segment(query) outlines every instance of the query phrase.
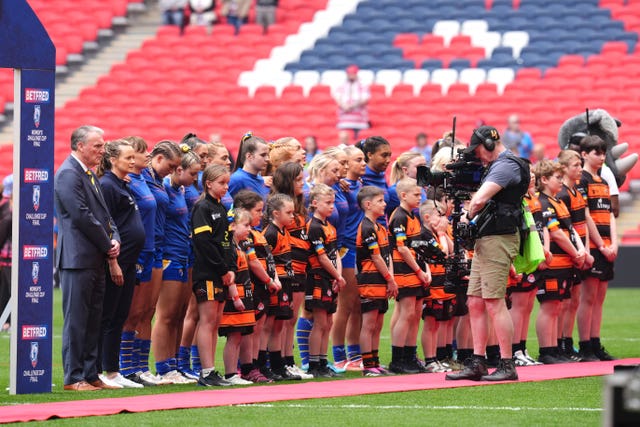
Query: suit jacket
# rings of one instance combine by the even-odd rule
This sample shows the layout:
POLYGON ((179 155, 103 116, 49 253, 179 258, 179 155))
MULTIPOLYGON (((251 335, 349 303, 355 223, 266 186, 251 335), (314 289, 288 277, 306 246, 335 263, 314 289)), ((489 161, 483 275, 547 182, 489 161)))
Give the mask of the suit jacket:
POLYGON ((56 260, 57 268, 76 269, 97 268, 104 264, 107 257, 107 253, 111 247, 111 239, 120 240, 117 228, 111 216, 102 196, 98 179, 94 175, 95 187, 91 181, 91 176, 84 171, 81 165, 73 156, 69 156, 63 163, 55 175, 54 184, 54 197, 58 221, 58 234, 56 260))

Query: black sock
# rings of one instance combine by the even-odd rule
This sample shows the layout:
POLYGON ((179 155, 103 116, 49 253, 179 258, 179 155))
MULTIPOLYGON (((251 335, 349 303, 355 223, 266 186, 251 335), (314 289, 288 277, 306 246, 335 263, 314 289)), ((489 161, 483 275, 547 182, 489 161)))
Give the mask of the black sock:
POLYGON ((540 347, 539 352, 540 356, 547 355, 555 355, 553 354, 557 351, 557 347, 540 347))
POLYGON ((447 344, 446 347, 447 358, 452 359, 453 359, 453 345, 451 344, 447 344))
POLYGON ((486 347, 486 351, 487 359, 493 359, 495 360, 500 359, 500 350, 499 345, 491 345, 486 347))
POLYGON ((460 362, 465 362, 463 361, 469 358, 473 356, 473 350, 471 349, 458 348, 457 351, 457 360, 460 362))
POLYGON ((471 356, 475 359, 482 361, 486 361, 486 359, 484 355, 480 355, 474 354, 471 356))
POLYGON ((429 364, 430 363, 435 362, 438 360, 434 357, 430 358, 427 358, 425 355, 425 364, 429 364))
POLYGON ((259 350, 259 352, 257 362, 257 367, 261 368, 266 366, 267 360, 267 354, 268 354, 266 350, 259 350))
POLYGON ((446 347, 437 347, 436 354, 436 356, 437 360, 441 361, 445 359, 446 359, 447 355, 446 347))
POLYGON ((523 352, 524 353, 526 349, 526 340, 521 340, 520 343, 520 348, 523 352))
POLYGON ((591 346, 593 351, 597 351, 601 349, 601 345, 600 338, 598 337, 591 337, 590 340, 591 346))
POLYGON ((245 364, 241 364, 240 368, 241 372, 241 375, 248 375, 251 370, 253 370, 253 365, 252 363, 249 363, 245 364))
POLYGON ((404 348, 402 347, 392 346, 392 363, 402 363, 403 358, 403 354, 404 348))
POLYGON ((514 343, 516 344, 512 344, 512 353, 515 354, 516 352, 521 350, 520 347, 520 343, 514 343))
POLYGON ((564 351, 565 347, 565 343, 564 338, 558 338, 557 341, 557 346, 558 350, 563 351, 564 351))
POLYGON ((284 358, 284 362, 286 366, 291 366, 295 365, 295 363, 294 356, 292 355, 290 356, 285 356, 284 358))
POLYGON ((373 359, 376 367, 379 366, 379 350, 377 349, 373 349, 371 353, 373 359))
POLYGON ((225 374, 224 377, 226 379, 228 379, 234 376, 235 375, 237 374, 233 373, 230 373, 232 374, 225 374))
POLYGON ((327 354, 320 354, 319 357, 320 367, 327 367, 328 365, 328 359, 327 354))
POLYGON ((592 350, 592 348, 591 341, 579 341, 579 348, 580 352, 591 352, 592 350))
POLYGON ((412 361, 416 359, 417 353, 417 346, 407 346, 403 347, 403 357, 404 361, 412 361))
POLYGON ((317 355, 311 355, 310 353, 309 358, 309 370, 312 370, 317 369, 320 367, 319 356, 317 355))
POLYGON ((573 352, 574 350, 574 345, 573 338, 571 337, 565 337, 565 351, 569 352, 573 352))
POLYGON ((269 357, 272 370, 277 371, 283 370, 284 366, 282 356, 280 351, 269 351, 269 357))

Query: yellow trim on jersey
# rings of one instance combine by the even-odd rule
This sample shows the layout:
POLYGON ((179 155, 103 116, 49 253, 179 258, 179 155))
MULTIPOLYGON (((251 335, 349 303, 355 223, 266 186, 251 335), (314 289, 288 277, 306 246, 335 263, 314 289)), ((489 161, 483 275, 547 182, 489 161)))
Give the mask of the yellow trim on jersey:
POLYGON ((206 232, 212 232, 212 227, 207 225, 199 227, 195 229, 194 230, 194 235, 201 234, 199 233, 206 232))

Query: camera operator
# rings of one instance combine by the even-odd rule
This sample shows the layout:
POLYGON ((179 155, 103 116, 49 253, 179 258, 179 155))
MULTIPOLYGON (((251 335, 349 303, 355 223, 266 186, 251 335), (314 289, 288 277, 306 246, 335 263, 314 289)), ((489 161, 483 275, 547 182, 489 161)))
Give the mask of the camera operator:
POLYGON ((447 380, 457 380, 461 379, 495 381, 517 380, 518 377, 512 357, 511 343, 513 334, 513 325, 505 301, 506 288, 510 266, 519 250, 520 239, 519 232, 522 221, 521 203, 529 182, 529 173, 525 163, 505 148, 496 129, 490 126, 482 126, 474 130, 465 153, 473 153, 483 164, 488 166, 480 187, 471 200, 468 214, 470 218, 477 218, 479 233, 475 245, 467 295, 474 349, 474 355, 465 361, 465 368, 459 372, 447 374, 447 380), (496 370, 489 376, 484 354, 488 335, 488 316, 490 317, 500 346, 501 359, 496 370))

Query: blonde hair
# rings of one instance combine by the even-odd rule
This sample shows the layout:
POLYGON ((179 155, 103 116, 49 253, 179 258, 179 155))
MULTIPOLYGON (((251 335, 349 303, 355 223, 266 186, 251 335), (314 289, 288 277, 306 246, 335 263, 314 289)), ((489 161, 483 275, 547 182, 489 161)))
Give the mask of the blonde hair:
POLYGON ((269 159, 269 163, 267 171, 269 175, 281 165, 291 160, 294 156, 297 150, 292 144, 294 141, 300 143, 295 137, 283 137, 270 144, 269 159))
POLYGON ((558 162, 559 163, 565 167, 568 167, 571 160, 575 159, 579 161, 582 161, 581 155, 577 152, 573 150, 570 150, 566 149, 568 150, 563 150, 559 152, 558 159, 557 158, 558 162))
POLYGON ((423 157, 422 153, 412 151, 408 151, 400 154, 393 163, 391 167, 390 180, 392 184, 398 182, 404 178, 406 178, 405 171, 404 173, 403 168, 408 167, 410 161, 414 159, 419 157, 423 157))
POLYGON ((330 156, 335 159, 337 160, 338 155, 340 154, 344 154, 346 155, 345 147, 341 145, 337 146, 335 146, 329 147, 324 150, 323 154, 330 156))
POLYGON ((442 202, 433 200, 427 200, 420 205, 419 210, 420 218, 423 219, 425 215, 429 215, 429 216, 433 215, 434 211, 436 211, 440 214, 446 211, 446 206, 442 202))
POLYGON ((334 157, 333 157, 324 153, 324 152, 315 156, 310 163, 308 168, 309 176, 308 180, 312 183, 319 177, 321 171, 327 168, 330 163, 336 161, 334 157))
MULTIPOLYGON (((440 149, 435 155, 432 159, 431 168, 431 172, 441 172, 445 171, 445 165, 451 162, 452 159, 451 150, 450 148, 446 149, 440 149)), ((454 147, 454 153, 456 153, 459 148, 467 148, 461 144, 455 144, 454 147)))
MULTIPOLYGON (((208 165, 204 170, 202 174, 201 183, 202 188, 206 189, 206 182, 214 181, 220 177, 226 175, 230 175, 229 169, 222 165, 214 164, 212 165, 208 165)), ((205 197, 206 191, 201 194, 200 199, 202 199, 205 197)))
POLYGON ((404 178, 397 182, 396 187, 396 191, 399 197, 402 192, 408 192, 416 188, 421 188, 417 186, 417 180, 412 178, 404 178))
POLYGON ((332 188, 325 184, 320 183, 313 186, 310 191, 309 196, 309 210, 314 212, 314 208, 312 204, 314 200, 318 200, 320 197, 327 196, 335 196, 335 192, 332 188))

